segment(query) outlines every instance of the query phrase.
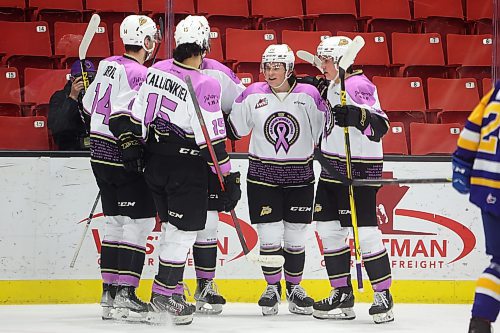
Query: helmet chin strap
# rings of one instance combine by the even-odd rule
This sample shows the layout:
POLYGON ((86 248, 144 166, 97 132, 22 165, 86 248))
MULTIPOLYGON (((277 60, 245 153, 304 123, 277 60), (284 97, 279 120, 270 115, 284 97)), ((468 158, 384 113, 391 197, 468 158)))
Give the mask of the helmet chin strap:
POLYGON ((271 86, 273 89, 277 89, 281 88, 286 81, 290 78, 292 74, 292 70, 290 70, 288 75, 286 76, 282 82, 282 83, 275 87, 271 86))

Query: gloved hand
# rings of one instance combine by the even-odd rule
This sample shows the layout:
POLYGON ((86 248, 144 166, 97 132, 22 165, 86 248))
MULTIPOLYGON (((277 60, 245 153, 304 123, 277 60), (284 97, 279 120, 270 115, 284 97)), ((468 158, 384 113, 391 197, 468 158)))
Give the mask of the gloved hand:
POLYGON ((461 159, 453 155, 452 162, 453 177, 452 182, 453 187, 461 194, 465 194, 469 193, 470 189, 470 175, 472 164, 461 159))
POLYGON ((322 98, 326 100, 327 98, 327 92, 330 82, 326 78, 320 77, 311 76, 307 76, 305 77, 297 77, 297 82, 300 83, 309 84, 315 86, 322 97, 322 98))
POLYGON ((141 143, 136 138, 128 137, 120 141, 120 146, 122 153, 124 166, 127 172, 143 172, 144 167, 143 158, 143 147, 141 143))
POLYGON ((228 212, 234 209, 237 203, 241 197, 240 178, 240 172, 236 172, 234 173, 230 173, 228 176, 224 177, 225 190, 222 194, 222 198, 224 203, 224 211, 228 212))
POLYGON ((335 120, 335 124, 341 127, 355 127, 363 133, 370 124, 371 115, 369 111, 363 108, 351 105, 347 105, 343 106, 337 104, 333 109, 334 116, 335 120))

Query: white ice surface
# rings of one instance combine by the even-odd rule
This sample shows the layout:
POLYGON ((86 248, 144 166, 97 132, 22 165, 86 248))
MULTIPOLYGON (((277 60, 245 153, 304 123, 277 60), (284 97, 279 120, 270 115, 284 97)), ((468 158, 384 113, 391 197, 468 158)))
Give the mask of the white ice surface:
MULTIPOLYGON (((355 304, 357 319, 350 321, 317 320, 309 316, 300 316, 289 314, 287 304, 283 303, 277 316, 271 317, 263 317, 260 312, 260 308, 255 304, 227 304, 221 316, 195 316, 193 323, 187 326, 150 326, 146 324, 139 324, 121 323, 114 321, 101 321, 100 316, 100 306, 96 304, 78 305, 42 305, 0 306, 0 333, 111 333, 115 332, 132 333, 167 332, 196 332, 200 333, 213 332, 252 332, 263 333, 267 332, 278 333, 282 332, 319 333, 333 333, 338 332, 355 333, 378 332, 389 333, 393 332, 454 333, 466 333, 470 314, 470 305, 444 305, 396 304, 394 310, 395 322, 381 325, 374 324, 368 313, 369 304, 355 304)), ((496 323, 495 332, 500 332, 500 324, 496 323)))

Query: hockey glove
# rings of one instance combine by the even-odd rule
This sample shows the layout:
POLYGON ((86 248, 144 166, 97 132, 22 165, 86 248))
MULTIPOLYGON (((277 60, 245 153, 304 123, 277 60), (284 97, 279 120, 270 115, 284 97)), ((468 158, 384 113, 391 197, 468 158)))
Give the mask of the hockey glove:
POLYGON ((241 197, 240 178, 240 172, 236 172, 234 173, 230 173, 228 176, 224 177, 225 191, 223 194, 224 211, 229 212, 235 208, 237 203, 241 197))
POLYGON ((355 127, 363 133, 370 124, 371 115, 369 111, 363 108, 351 105, 342 106, 337 104, 333 109, 334 116, 335 120, 335 124, 341 127, 355 127))
POLYGON ((120 141, 120 146, 122 153, 124 166, 127 172, 143 172, 144 167, 143 158, 143 147, 141 143, 136 139, 132 137, 128 137, 120 141))
POLYGON ((326 79, 322 77, 308 76, 304 76, 306 77, 297 77, 297 82, 300 83, 308 84, 312 85, 316 87, 322 98, 326 100, 327 98, 327 91, 330 83, 331 82, 326 79))
POLYGON ((452 182, 453 187, 461 194, 465 194, 469 193, 470 189, 470 174, 472 165, 469 163, 453 155, 452 162, 453 177, 452 182))

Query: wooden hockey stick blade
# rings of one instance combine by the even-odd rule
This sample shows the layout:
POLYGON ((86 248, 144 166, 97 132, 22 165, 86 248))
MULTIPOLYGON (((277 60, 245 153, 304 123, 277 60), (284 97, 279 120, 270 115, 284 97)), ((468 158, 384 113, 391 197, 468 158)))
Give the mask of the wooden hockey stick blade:
POLYGON ((422 178, 418 179, 418 178, 414 179, 408 178, 410 179, 400 178, 391 178, 389 179, 354 179, 352 182, 353 186, 358 186, 381 185, 404 184, 430 184, 435 183, 433 184, 444 183, 449 183, 453 180, 450 178, 422 178))
POLYGON ((339 67, 345 70, 347 70, 354 62, 354 60, 356 56, 363 47, 364 47, 365 43, 364 39, 360 36, 356 36, 344 55, 341 58, 339 63, 339 67))
POLYGON ((97 14, 93 14, 90 20, 86 30, 79 47, 79 59, 82 60, 86 58, 86 56, 88 49, 95 34, 96 33, 101 20, 99 15, 97 14))
POLYGON ((261 266, 268 267, 281 267, 284 265, 285 259, 283 256, 279 255, 258 255, 253 253, 249 253, 245 255, 248 260, 253 263, 261 266))
POLYGON ((307 51, 303 50, 300 50, 296 52, 298 58, 299 58, 309 63, 318 69, 322 74, 323 72, 323 71, 321 67, 321 60, 315 55, 314 55, 307 51))

